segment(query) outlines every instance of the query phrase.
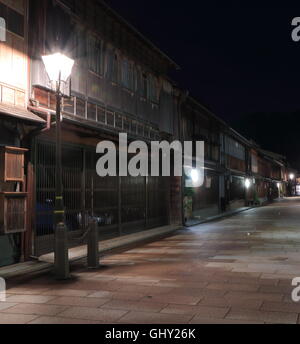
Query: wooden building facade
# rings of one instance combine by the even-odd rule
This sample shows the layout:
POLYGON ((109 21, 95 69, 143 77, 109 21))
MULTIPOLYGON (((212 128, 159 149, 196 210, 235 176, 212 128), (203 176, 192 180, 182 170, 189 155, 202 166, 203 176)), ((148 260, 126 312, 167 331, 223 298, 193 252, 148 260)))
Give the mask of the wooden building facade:
POLYGON ((0 42, 0 266, 12 264, 24 259, 24 253, 27 239, 26 235, 28 227, 28 204, 29 198, 28 187, 29 183, 27 167, 28 142, 32 132, 42 127, 46 121, 27 110, 29 89, 29 71, 30 61, 28 55, 28 0, 0 0, 0 16, 5 24, 3 41, 0 42))
POLYGON ((179 179, 163 177, 99 177, 96 173, 97 154, 95 150, 98 142, 109 139, 118 145, 118 133, 127 132, 129 140, 142 140, 149 143, 153 140, 172 140, 178 136, 178 98, 172 83, 168 82, 167 73, 171 68, 178 68, 176 64, 101 1, 90 1, 86 3, 79 1, 64 1, 32 0, 29 7, 30 39, 30 48, 32 65, 31 74, 31 110, 48 120, 49 124, 48 128, 35 136, 32 141, 31 162, 34 167, 35 197, 33 204, 36 214, 32 224, 33 254, 37 256, 53 250, 53 214, 55 190, 55 130, 54 117, 55 101, 40 57, 59 50, 76 60, 70 84, 66 85, 62 108, 63 114, 62 132, 63 142, 63 171, 64 199, 66 210, 66 223, 69 229, 70 245, 85 232, 91 217, 97 218, 101 239, 110 238, 176 223, 182 223, 177 213, 172 214, 174 201, 180 193, 181 183, 179 179), (174 194, 173 189, 179 192, 174 194))

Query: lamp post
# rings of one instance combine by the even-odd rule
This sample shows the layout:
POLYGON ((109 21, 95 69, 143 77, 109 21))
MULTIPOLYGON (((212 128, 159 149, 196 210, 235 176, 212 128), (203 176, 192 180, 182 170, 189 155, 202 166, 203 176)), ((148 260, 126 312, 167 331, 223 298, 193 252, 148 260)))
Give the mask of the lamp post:
POLYGON ((55 244, 55 273, 57 278, 62 279, 67 279, 69 275, 68 246, 67 239, 67 229, 65 223, 65 217, 63 197, 62 168, 62 156, 61 133, 61 101, 62 99, 61 84, 67 82, 71 74, 74 63, 75 61, 60 53, 56 53, 51 55, 42 56, 46 71, 50 80, 52 88, 54 88, 56 95, 56 157, 55 180, 55 208, 54 212, 55 244))

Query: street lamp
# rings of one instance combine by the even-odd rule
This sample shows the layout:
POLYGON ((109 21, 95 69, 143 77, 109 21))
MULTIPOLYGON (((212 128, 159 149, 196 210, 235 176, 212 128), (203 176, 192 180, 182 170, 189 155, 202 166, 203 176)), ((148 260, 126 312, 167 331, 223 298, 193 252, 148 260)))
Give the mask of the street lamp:
POLYGON ((279 196, 280 199, 281 197, 281 183, 277 183, 278 192, 279 196))
POLYGON ((57 277, 61 279, 65 279, 69 277, 68 247, 67 242, 67 230, 65 224, 65 217, 63 197, 62 168, 62 157, 61 134, 61 98, 62 100, 61 84, 67 82, 71 74, 74 63, 75 61, 60 53, 55 53, 55 54, 44 56, 42 58, 44 65, 52 86, 55 90, 56 96, 56 155, 55 202, 54 219, 55 217, 55 272, 57 277))
POLYGON ((199 180, 200 177, 199 172, 197 169, 192 169, 191 172, 191 178, 193 183, 196 184, 199 180))
POLYGON ((60 83, 62 82, 66 83, 71 75, 73 66, 74 66, 74 60, 71 59, 64 55, 60 53, 55 53, 55 54, 44 56, 42 56, 46 71, 51 82, 58 84, 59 88, 61 86, 60 83))
POLYGON ((289 173, 290 184, 289 182, 290 188, 290 195, 293 196, 294 196, 295 192, 294 190, 295 186, 295 181, 294 183, 295 177, 295 176, 292 172, 290 175, 289 173))

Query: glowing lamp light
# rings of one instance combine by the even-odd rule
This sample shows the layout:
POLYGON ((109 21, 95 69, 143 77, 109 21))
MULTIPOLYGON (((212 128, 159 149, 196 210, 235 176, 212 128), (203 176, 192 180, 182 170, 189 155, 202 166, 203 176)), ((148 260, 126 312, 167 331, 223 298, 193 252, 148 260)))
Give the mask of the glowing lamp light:
POLYGON ((294 180, 295 176, 294 174, 290 174, 289 177, 291 180, 294 180))
POLYGON ((200 177, 199 172, 197 169, 192 169, 191 172, 191 178, 193 182, 193 183, 197 183, 198 182, 200 177))
POLYGON ((248 189, 251 185, 251 181, 248 179, 246 179, 245 182, 245 187, 248 189))
POLYGON ((277 183, 278 190, 280 187, 280 183, 277 183))
POLYGON ((57 82, 60 80, 66 83, 68 79, 71 75, 73 66, 74 66, 74 60, 71 59, 64 55, 60 53, 55 53, 55 54, 44 56, 42 56, 42 59, 45 66, 46 71, 51 82, 57 82))

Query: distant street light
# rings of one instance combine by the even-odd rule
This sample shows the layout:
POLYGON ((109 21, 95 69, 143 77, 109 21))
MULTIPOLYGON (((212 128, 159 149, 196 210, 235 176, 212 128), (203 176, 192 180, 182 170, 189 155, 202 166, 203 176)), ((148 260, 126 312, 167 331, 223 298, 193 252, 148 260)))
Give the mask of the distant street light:
POLYGON ((296 191, 295 189, 296 185, 295 176, 292 172, 289 176, 290 181, 289 186, 290 184, 290 195, 293 196, 294 196, 296 191))
POLYGON ((56 96, 56 167, 55 190, 55 209, 54 213, 55 223, 55 270, 56 276, 60 279, 65 279, 69 277, 68 245, 67 242, 67 231, 65 223, 65 215, 63 197, 62 168, 62 157, 61 134, 61 101, 62 97, 61 88, 61 83, 66 83, 71 75, 72 69, 75 61, 60 53, 56 53, 48 56, 42 56, 42 58, 44 65, 52 86, 55 90, 56 96))
POLYGON ((280 199, 281 197, 281 183, 277 183, 278 193, 280 199))
POLYGON ((246 189, 249 189, 251 185, 251 183, 250 179, 246 179, 245 181, 245 185, 246 189))
POLYGON ((197 183, 198 182, 200 177, 199 172, 197 169, 192 169, 191 172, 191 178, 193 182, 193 183, 197 183))

